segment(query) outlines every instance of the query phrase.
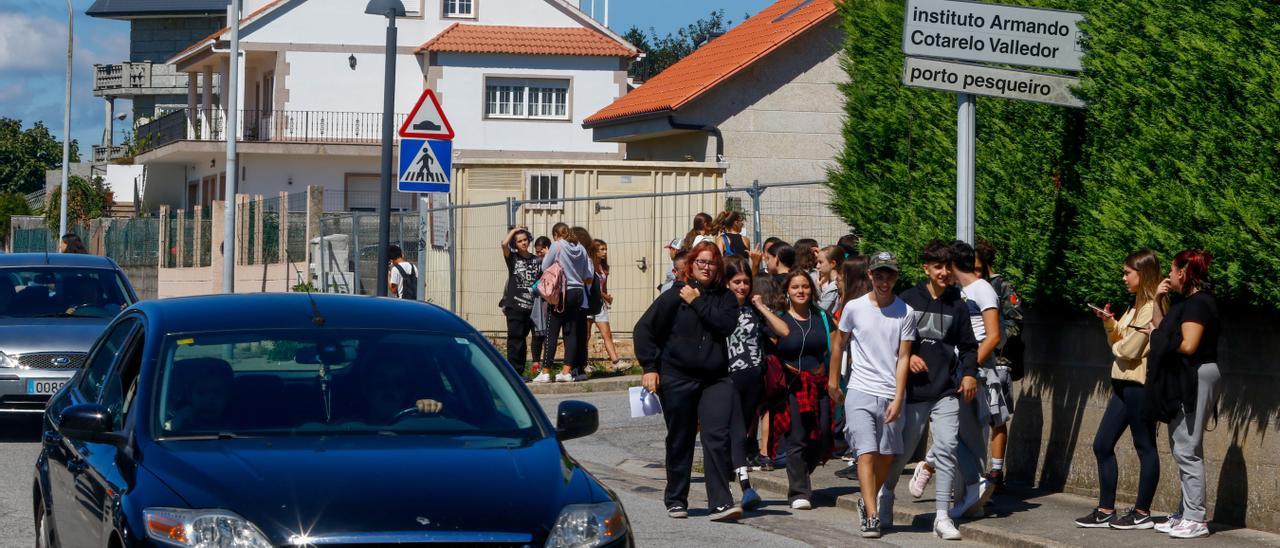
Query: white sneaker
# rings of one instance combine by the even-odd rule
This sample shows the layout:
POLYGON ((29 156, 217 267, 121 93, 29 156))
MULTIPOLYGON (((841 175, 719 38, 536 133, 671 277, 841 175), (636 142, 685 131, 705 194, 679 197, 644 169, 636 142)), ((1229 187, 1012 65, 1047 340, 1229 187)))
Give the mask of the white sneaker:
POLYGON ((612 370, 615 372, 625 371, 631 369, 632 365, 629 361, 624 359, 620 359, 612 364, 612 370))
POLYGON ((560 373, 555 376, 555 382, 574 382, 575 378, 572 374, 568 374, 560 373))
POLYGON ((1210 531, 1205 523, 1187 519, 1184 519, 1168 533, 1171 538, 1182 539, 1191 539, 1195 538, 1206 537, 1210 535, 1210 531))
POLYGON ((1156 525, 1153 529, 1157 532, 1167 534, 1173 529, 1179 525, 1182 520, 1182 516, 1179 514, 1173 514, 1168 517, 1166 521, 1156 525))
POLYGON ((965 490, 965 495, 964 499, 956 504, 948 513, 950 518, 957 519, 964 517, 972 517, 969 515, 977 511, 977 516, 981 516, 983 511, 983 505, 987 499, 989 499, 993 490, 993 485, 984 478, 977 483, 967 486, 965 490))
POLYGON ((970 518, 979 518, 985 516, 985 507, 987 503, 993 495, 996 489, 995 483, 984 478, 980 480, 979 485, 980 492, 978 501, 965 513, 965 517, 970 518))
POLYGON ((909 486, 909 491, 913 497, 920 498, 924 496, 924 491, 932 477, 933 473, 929 472, 924 462, 916 464, 909 486))
POLYGON ((551 377, 547 371, 542 371, 531 381, 534 383, 548 383, 552 382, 551 377))
POLYGON ((793 500, 791 504, 791 508, 795 510, 809 510, 813 508, 809 500, 801 498, 793 500))
POLYGON ((934 520, 933 530, 934 534, 943 540, 961 540, 961 534, 955 525, 952 519, 948 518, 939 518, 934 520))

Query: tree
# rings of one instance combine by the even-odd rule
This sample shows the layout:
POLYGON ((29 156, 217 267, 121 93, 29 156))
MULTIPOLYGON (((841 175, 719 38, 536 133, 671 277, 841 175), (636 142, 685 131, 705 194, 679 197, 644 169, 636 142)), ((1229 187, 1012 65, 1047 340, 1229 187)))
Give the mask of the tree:
POLYGON ((638 81, 646 81, 690 54, 706 42, 725 33, 734 23, 730 20, 725 19, 725 10, 712 11, 707 18, 698 20, 678 30, 674 35, 670 33, 660 37, 652 27, 647 33, 633 25, 622 36, 644 53, 644 57, 632 63, 628 74, 638 81))
MULTIPOLYGON (((68 183, 69 192, 68 199, 68 224, 86 226, 90 220, 105 216, 109 211, 111 206, 106 188, 100 177, 95 178, 92 182, 78 176, 70 176, 68 183)), ((50 230, 58 231, 60 220, 60 189, 56 188, 48 195, 44 213, 46 224, 50 230)))
MULTIPOLYGON (((51 135, 47 127, 39 121, 24 131, 21 120, 10 118, 0 118, 0 192, 15 192, 24 194, 34 192, 44 187, 45 181, 45 171, 61 168, 62 144, 51 135)), ((70 146, 70 162, 79 162, 78 143, 73 139, 70 146)))
POLYGON ((16 215, 31 215, 32 211, 24 195, 17 193, 5 193, 0 195, 0 241, 7 241, 11 231, 11 218, 16 215))

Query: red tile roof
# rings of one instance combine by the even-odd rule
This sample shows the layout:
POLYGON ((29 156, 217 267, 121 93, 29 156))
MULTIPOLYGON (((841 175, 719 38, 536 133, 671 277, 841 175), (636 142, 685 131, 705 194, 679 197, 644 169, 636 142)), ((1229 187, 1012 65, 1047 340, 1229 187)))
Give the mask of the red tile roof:
POLYGON ((593 56, 634 58, 638 52, 625 44, 592 29, 579 27, 563 28, 480 25, 455 23, 419 48, 419 52, 483 53, 496 54, 593 56))
POLYGON ((628 117, 677 110, 803 33, 834 16, 836 12, 835 0, 780 0, 663 71, 636 89, 584 120, 584 125, 591 126, 628 117))

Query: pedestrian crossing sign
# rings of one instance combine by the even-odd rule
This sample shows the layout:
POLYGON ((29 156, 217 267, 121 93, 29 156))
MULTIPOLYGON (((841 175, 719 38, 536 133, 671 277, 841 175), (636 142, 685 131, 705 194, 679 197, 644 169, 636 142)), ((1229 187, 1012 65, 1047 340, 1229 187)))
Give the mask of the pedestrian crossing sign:
POLYGON ((400 140, 399 173, 397 188, 399 192, 409 193, 450 192, 452 147, 452 141, 441 140, 407 139, 400 140))

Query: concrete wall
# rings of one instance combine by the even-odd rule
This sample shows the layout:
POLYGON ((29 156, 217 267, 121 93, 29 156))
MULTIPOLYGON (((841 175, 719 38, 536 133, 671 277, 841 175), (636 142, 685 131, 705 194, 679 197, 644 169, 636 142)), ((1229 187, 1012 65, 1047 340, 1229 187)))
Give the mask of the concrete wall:
MULTIPOLYGON (((348 174, 380 174, 380 159, 373 155, 362 157, 314 155, 272 154, 243 154, 237 158, 245 176, 238 183, 237 193, 263 196, 269 198, 277 196, 279 192, 294 193, 305 192, 307 186, 319 186, 326 190, 326 210, 341 211, 348 174)), ((206 162, 201 162, 187 168, 184 172, 179 169, 164 179, 150 176, 147 200, 151 201, 151 192, 155 190, 176 199, 171 204, 174 208, 191 206, 185 203, 187 182, 202 180, 206 176, 222 173, 226 167, 221 156, 213 168, 206 162)))
MULTIPOLYGON (((222 293, 221 270, 213 267, 201 267, 197 268, 158 268, 159 284, 158 298, 168 298, 222 293)), ((251 293, 262 292, 264 277, 266 282, 266 292, 286 292, 293 285, 295 275, 291 273, 288 264, 269 264, 265 265, 240 265, 236 267, 236 278, 235 287, 237 293, 251 293)))
POLYGON ((593 142, 590 131, 581 128, 582 120, 610 103, 622 94, 620 59, 603 57, 486 55, 439 54, 434 57, 443 70, 435 88, 456 132, 455 147, 461 149, 550 152, 581 152, 605 154, 616 154, 619 150, 619 144, 593 142), (506 77, 565 80, 570 82, 568 120, 533 120, 485 119, 486 77, 506 77))
MULTIPOLYGON (((1012 426, 1007 465, 1009 480, 1090 496, 1097 495, 1097 467, 1091 444, 1111 392, 1109 376, 1110 355, 1103 331, 1095 319, 1041 313, 1031 315, 1025 325, 1029 372, 1016 388, 1017 410, 1012 426)), ((1209 514, 1213 521, 1280 533, 1280 408, 1280 318, 1274 313, 1243 312, 1223 309, 1224 329, 1219 352, 1223 380, 1219 419, 1215 429, 1212 418, 1204 440, 1209 514)), ((1180 496, 1177 469, 1169 453, 1167 425, 1160 424, 1156 435, 1161 456, 1161 477, 1154 509, 1158 512, 1175 510, 1180 496)), ((1130 505, 1136 495, 1138 460, 1127 432, 1115 448, 1120 469, 1118 506, 1130 505)))
MULTIPOLYGON (((284 54, 289 68, 284 84, 288 91, 284 110, 309 111, 330 111, 376 113, 382 111, 385 54, 377 53, 357 53, 357 67, 351 70, 349 63, 350 52, 344 51, 327 52, 289 51, 284 54)), ((407 114, 421 94, 423 87, 423 70, 418 56, 410 54, 397 55, 396 88, 396 113, 407 114)))
MULTIPOLYGON (((149 61, 156 63, 162 63, 197 41, 208 36, 225 25, 225 17, 190 17, 188 18, 139 18, 130 20, 130 62, 149 61)), ((185 78, 177 86, 185 85, 185 78)))

